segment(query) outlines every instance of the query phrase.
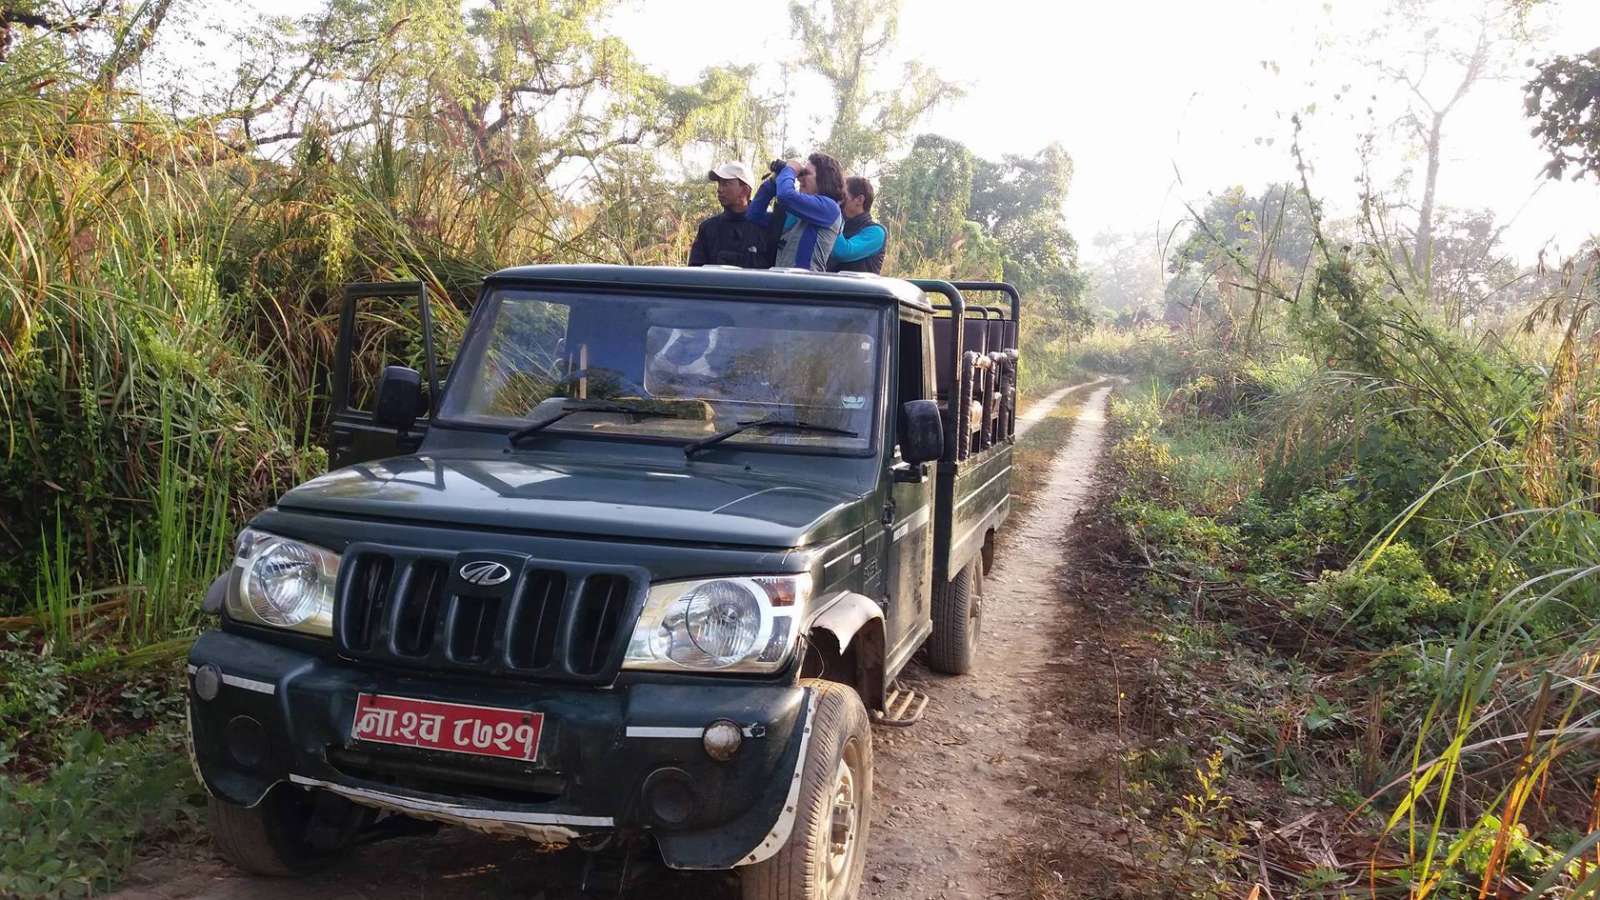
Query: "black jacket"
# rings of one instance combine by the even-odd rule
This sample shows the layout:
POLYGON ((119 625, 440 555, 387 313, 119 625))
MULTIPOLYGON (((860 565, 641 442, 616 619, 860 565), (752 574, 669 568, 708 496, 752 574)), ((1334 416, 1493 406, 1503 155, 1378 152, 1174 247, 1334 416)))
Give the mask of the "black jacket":
POLYGON ((766 237, 762 227, 748 220, 744 213, 724 212, 701 222, 688 259, 688 266, 728 265, 746 268, 762 268, 771 264, 764 262, 766 255, 766 237))
POLYGON ((785 222, 788 214, 785 204, 781 201, 775 201, 763 233, 764 240, 761 267, 770 268, 776 266, 776 257, 783 234, 785 222))

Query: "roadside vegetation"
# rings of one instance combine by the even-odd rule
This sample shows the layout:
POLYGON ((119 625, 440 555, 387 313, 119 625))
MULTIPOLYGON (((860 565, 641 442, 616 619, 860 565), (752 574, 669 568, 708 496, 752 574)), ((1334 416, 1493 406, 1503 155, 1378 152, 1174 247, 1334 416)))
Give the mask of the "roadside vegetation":
POLYGON ((1075 348, 1079 365, 1128 377, 1113 402, 1112 486, 1101 508, 1116 536, 1091 548, 1087 567, 1121 585, 1145 625, 1120 714, 1133 726, 1112 794, 1140 832, 1133 883, 1156 877, 1173 896, 1592 896, 1600 886, 1600 754, 1596 753, 1600 603, 1596 469, 1600 399, 1600 249, 1589 245, 1559 266, 1522 272, 1461 316, 1370 221, 1324 222, 1308 213, 1297 235, 1282 232, 1289 203, 1316 210, 1303 191, 1284 189, 1218 200, 1237 209, 1235 240, 1217 241, 1202 220, 1172 265, 1175 284, 1202 266, 1217 274, 1168 304, 1163 320, 1099 330, 1075 348), (1298 236, 1304 256, 1285 259, 1298 236))
MULTIPOLYGON (((1364 135, 1365 146, 1404 140, 1419 163, 1420 205, 1406 183, 1386 186, 1365 171, 1345 216, 1330 216, 1296 140, 1294 180, 1215 192, 1167 236, 1099 235, 1104 262, 1090 274, 1101 326, 1072 349, 1078 366, 1127 377, 1111 406, 1114 446, 1098 512, 1078 532, 1083 570, 1119 648, 1116 696, 1099 700, 1114 718, 1121 756, 1084 802, 1114 815, 1118 840, 1094 844, 1118 870, 1105 895, 1204 897, 1589 897, 1600 893, 1600 655, 1600 467, 1600 243, 1549 251, 1534 265, 1517 265, 1498 244, 1504 229, 1491 210, 1452 210, 1433 202, 1448 104, 1431 103, 1418 73, 1396 58, 1379 71, 1409 89, 1408 128, 1364 135)), ((1546 61, 1525 84, 1525 108, 1555 176, 1600 182, 1595 106, 1600 51, 1546 61)), ((1534 0, 1461 12, 1451 4, 1395 3, 1437 62, 1448 59, 1459 100, 1484 77, 1503 76, 1534 0)), ((1059 896, 1048 877, 1035 877, 1035 896, 1059 896)))
MULTIPOLYGON (((674 84, 638 63, 604 28, 612 3, 391 4, 319 8, 301 20, 239 21, 237 35, 198 34, 174 2, 131 5, 0 4, 0 406, 0 815, 0 896, 93 894, 114 883, 143 840, 184 832, 195 816, 196 789, 182 752, 182 658, 197 628, 200 592, 226 566, 238 527, 287 488, 323 470, 329 372, 342 284, 378 280, 419 280, 431 291, 442 348, 454 344, 481 276, 507 265, 548 262, 681 263, 700 219, 717 210, 702 173, 716 159, 753 163, 814 148, 780 146, 781 97, 763 94, 755 67, 711 66, 693 83, 674 84), (219 42, 238 58, 236 69, 207 68, 194 54, 198 38, 219 42)), ((958 89, 922 67, 900 92, 867 94, 863 87, 892 45, 897 6, 841 0, 795 6, 802 68, 822 74, 837 95, 838 114, 822 147, 880 180, 878 213, 893 233, 886 273, 1015 281, 1027 292, 1027 391, 1068 378, 1065 343, 1084 320, 1075 245, 1059 214, 1073 165, 1060 147, 989 162, 952 139, 916 135, 919 119, 958 89)), ((413 311, 396 306, 361 322, 369 377, 384 357, 416 364, 422 353, 413 311)))

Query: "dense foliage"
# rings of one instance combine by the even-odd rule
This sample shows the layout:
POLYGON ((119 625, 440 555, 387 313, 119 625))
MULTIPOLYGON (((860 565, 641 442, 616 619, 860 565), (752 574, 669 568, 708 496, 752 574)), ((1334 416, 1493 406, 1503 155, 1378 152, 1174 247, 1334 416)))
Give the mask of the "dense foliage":
POLYGON ((1315 798, 1340 804, 1337 847, 1348 848, 1336 866, 1242 834, 1181 878, 1204 896, 1228 879, 1261 880, 1228 861, 1277 854, 1278 871, 1303 873, 1298 887, 1365 890, 1369 880, 1407 885, 1416 897, 1523 891, 1541 880, 1582 896, 1596 877, 1562 859, 1592 827, 1590 797, 1600 765, 1588 742, 1599 710, 1592 655, 1600 597, 1593 575, 1600 527, 1593 462, 1599 455, 1600 357, 1596 357, 1600 253, 1586 248, 1534 297, 1468 331, 1458 325, 1446 293, 1428 291, 1370 229, 1350 243, 1324 241, 1315 217, 1306 221, 1305 260, 1283 270, 1302 284, 1288 286, 1274 278, 1276 245, 1224 227, 1256 220, 1225 212, 1198 222, 1180 260, 1221 260, 1235 286, 1189 308, 1182 326, 1095 335, 1079 351, 1085 367, 1114 366, 1138 379, 1114 409, 1122 436, 1113 455, 1125 483, 1116 511, 1172 649, 1150 699, 1197 770, 1219 749, 1225 773, 1268 773, 1269 793, 1236 815, 1287 826, 1281 804, 1315 798))
POLYGON ((1549 177, 1557 179, 1564 177, 1570 168, 1573 179, 1587 175, 1600 179, 1600 47, 1586 54, 1556 57, 1540 67, 1536 76, 1526 85, 1526 105, 1528 114, 1535 118, 1534 136, 1539 138, 1552 157, 1545 170, 1549 177))
MULTIPOLYGON (((668 155, 770 157, 773 106, 749 92, 750 71, 712 67, 694 84, 673 85, 638 65, 619 42, 596 31, 607 2, 331 7, 289 30, 263 30, 220 106, 181 116, 164 115, 127 90, 109 91, 76 62, 85 32, 117 33, 127 22, 86 19, 70 33, 12 25, 0 86, 0 166, 6 173, 0 259, 0 399, 12 423, 2 440, 0 614, 30 612, 44 594, 74 602, 114 585, 138 605, 158 591, 191 589, 238 520, 323 464, 319 448, 339 286, 350 281, 418 277, 440 298, 447 340, 481 275, 506 264, 548 261, 678 262, 711 196, 703 183, 665 165, 668 155)), ((980 258, 963 256, 964 231, 920 240, 946 212, 922 202, 907 181, 890 179, 882 205, 893 213, 892 269, 928 274, 1028 278, 1044 312, 1074 300, 1072 241, 1060 220, 998 210, 975 227, 988 250, 980 258)), ((841 2, 831 13, 834 29, 872 26, 877 47, 893 38, 894 10, 841 2)), ((1051 148, 1043 186, 1025 198, 1060 206, 1071 161, 1051 148)), ((847 98, 835 131, 866 127, 857 99, 847 98)), ((985 168, 990 186, 1027 167, 1011 159, 985 168)), ((65 8, 40 15, 71 19, 65 8)))

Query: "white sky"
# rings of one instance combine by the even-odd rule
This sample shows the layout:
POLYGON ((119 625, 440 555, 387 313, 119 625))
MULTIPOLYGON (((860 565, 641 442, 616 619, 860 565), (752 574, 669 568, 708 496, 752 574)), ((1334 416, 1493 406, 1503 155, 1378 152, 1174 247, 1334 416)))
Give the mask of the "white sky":
MULTIPOLYGON (((1092 235, 1105 230, 1144 231, 1170 227, 1184 215, 1184 202, 1202 205, 1208 193, 1238 183, 1256 191, 1270 181, 1294 178, 1289 114, 1315 101, 1317 110, 1304 118, 1313 189, 1336 213, 1351 211, 1357 195, 1358 136, 1377 121, 1380 141, 1388 141, 1399 87, 1383 87, 1378 113, 1365 113, 1375 75, 1356 55, 1393 55, 1399 46, 1366 46, 1357 38, 1374 24, 1383 0, 1229 0, 1219 3, 1166 0, 1042 3, 1025 0, 905 0, 898 47, 901 58, 918 57, 967 89, 965 98, 930 115, 922 128, 960 140, 982 156, 1031 152, 1058 140, 1077 162, 1066 214, 1086 257, 1093 256, 1092 235), (1336 102, 1332 95, 1348 83, 1353 89, 1336 102)), ((1522 113, 1523 61, 1557 52, 1584 52, 1600 43, 1600 2, 1560 0, 1544 15, 1547 27, 1535 47, 1520 50, 1507 81, 1480 84, 1447 119, 1439 195, 1444 206, 1493 208, 1511 226, 1504 237, 1509 250, 1526 263, 1548 242, 1567 252, 1600 230, 1600 184, 1548 182, 1538 174, 1544 158, 1522 113)), ((716 63, 764 63, 762 79, 776 89, 779 62, 794 55, 785 0, 748 0, 735 4, 680 0, 636 1, 613 15, 612 28, 644 62, 675 80, 686 81, 716 63)), ((803 147, 824 135, 827 98, 819 85, 793 80, 788 142, 803 147)), ((1418 161, 1390 156, 1374 164, 1375 181, 1385 186, 1418 161)), ((1477 7, 1473 0, 1459 0, 1464 13, 1477 7)))

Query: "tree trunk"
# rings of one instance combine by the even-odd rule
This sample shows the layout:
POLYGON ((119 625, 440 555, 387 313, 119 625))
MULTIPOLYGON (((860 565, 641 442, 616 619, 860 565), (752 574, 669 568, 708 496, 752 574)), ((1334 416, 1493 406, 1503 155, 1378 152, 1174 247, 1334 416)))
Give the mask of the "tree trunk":
POLYGON ((1416 236, 1415 267, 1421 278, 1425 292, 1430 298, 1432 292, 1433 224, 1437 181, 1440 167, 1442 125, 1446 111, 1440 111, 1433 114, 1427 142, 1427 171, 1416 236))

